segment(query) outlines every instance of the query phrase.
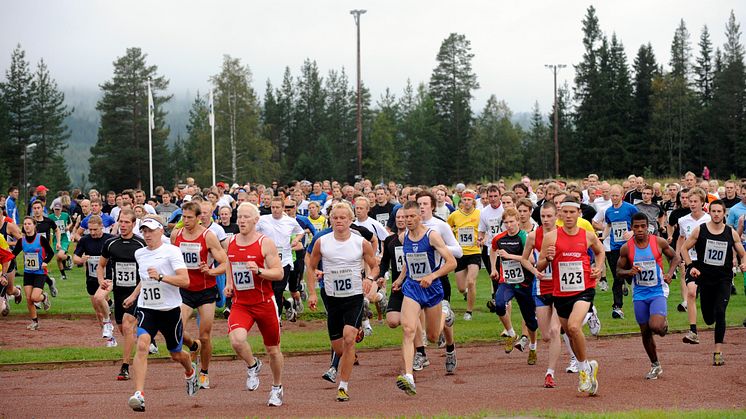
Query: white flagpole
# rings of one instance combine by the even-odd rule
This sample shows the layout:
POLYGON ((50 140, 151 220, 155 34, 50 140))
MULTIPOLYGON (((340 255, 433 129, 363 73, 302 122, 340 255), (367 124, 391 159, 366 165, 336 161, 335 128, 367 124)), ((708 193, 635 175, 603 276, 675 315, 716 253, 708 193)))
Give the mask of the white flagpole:
POLYGON ((154 103, 151 88, 151 83, 149 78, 147 85, 148 89, 148 122, 149 130, 148 128, 149 146, 149 178, 150 186, 149 193, 150 191, 149 197, 153 197, 153 167, 152 144, 152 131, 154 128, 154 103))
POLYGON ((214 91, 210 90, 208 96, 209 118, 209 123, 211 127, 211 142, 212 164, 212 185, 216 185, 216 175, 215 152, 215 126, 214 111, 213 92, 214 91))

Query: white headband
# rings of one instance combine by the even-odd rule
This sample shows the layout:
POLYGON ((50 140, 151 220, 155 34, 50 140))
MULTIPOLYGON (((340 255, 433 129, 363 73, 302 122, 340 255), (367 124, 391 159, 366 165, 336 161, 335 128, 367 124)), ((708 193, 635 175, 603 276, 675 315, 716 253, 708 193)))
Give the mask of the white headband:
POLYGON ((579 203, 569 202, 563 202, 560 204, 560 208, 562 208, 567 206, 576 208, 580 209, 580 205, 579 203))

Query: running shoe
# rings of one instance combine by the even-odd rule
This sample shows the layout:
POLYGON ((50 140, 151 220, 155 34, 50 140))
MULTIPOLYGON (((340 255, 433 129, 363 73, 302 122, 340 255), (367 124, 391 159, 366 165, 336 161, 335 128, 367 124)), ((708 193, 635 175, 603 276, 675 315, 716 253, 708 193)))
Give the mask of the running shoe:
POLYGON ((535 349, 530 349, 529 352, 528 359, 527 361, 528 365, 535 365, 537 361, 537 353, 535 349))
POLYGON ((467 321, 471 321, 472 319, 472 314, 470 313, 464 313, 463 320, 467 321))
POLYGON ((621 308, 613 308, 612 313, 612 318, 619 319, 625 319, 624 314, 621 308))
POLYGON ((524 335, 523 335, 514 343, 513 348, 520 350, 519 351, 523 352, 528 345, 529 343, 528 337, 524 335))
POLYGON ((119 381, 125 381, 130 379, 130 376, 128 366, 124 364, 123 363, 118 374, 117 379, 119 381))
POLYGON ((199 373, 198 375, 197 369, 195 364, 192 364, 193 371, 191 376, 185 377, 186 381, 186 391, 189 396, 195 396, 200 388, 198 381, 199 373))
POLYGON ((416 352, 414 357, 413 364, 413 370, 416 371, 420 371, 424 369, 426 367, 430 365, 430 362, 426 355, 424 355, 420 352, 416 352))
POLYGON ((294 308, 298 316, 304 312, 304 306, 302 300, 298 299, 299 300, 294 300, 294 308))
POLYGON ((496 312, 496 304, 494 299, 491 299, 487 301, 486 305, 489 311, 492 313, 496 312))
POLYGON ((714 352, 713 357, 713 366, 720 366, 724 365, 724 359, 721 352, 714 352))
POLYGON ((66 270, 72 270, 72 257, 69 256, 69 254, 66 260, 65 259, 64 265, 66 270))
POLYGON ((598 336, 600 332, 601 328, 601 323, 597 313, 596 306, 592 306, 592 311, 588 320, 588 324, 590 331, 593 336, 598 336))
POLYGON ((550 374, 546 374, 544 383, 544 387, 547 388, 555 388, 556 386, 553 376, 550 374))
POLYGON ((591 384, 590 375, 589 373, 583 370, 582 369, 579 373, 578 392, 589 392, 591 388, 591 384))
POLYGON ((446 345, 446 340, 444 334, 441 332, 438 339, 438 347, 440 348, 444 348, 446 345))
POLYGON ((253 367, 247 368, 246 390, 253 391, 257 389, 260 383, 258 375, 262 368, 262 363, 259 358, 255 358, 256 363, 253 367))
POLYGON ((197 344, 197 347, 193 352, 190 347, 190 356, 191 362, 196 364, 198 361, 200 356, 201 348, 201 342, 198 338, 193 341, 197 344))
POLYGON ((452 327, 454 323, 455 319, 455 315, 450 306, 449 302, 445 300, 443 300, 442 304, 443 304, 442 312, 445 313, 445 325, 448 327, 452 327))
POLYGON ((68 280, 67 279, 67 277, 64 271, 62 271, 61 274, 61 279, 64 281, 68 280))
POLYGON ((32 321, 26 326, 27 330, 31 330, 34 331, 39 329, 39 323, 34 321, 32 321))
POLYGON ((140 391, 136 391, 134 395, 130 397, 128 401, 128 405, 133 411, 140 412, 145 412, 145 401, 143 396, 140 391))
POLYGON ((396 384, 398 388, 402 390, 408 395, 412 396, 416 395, 416 388, 415 384, 413 380, 404 375, 398 375, 396 384))
POLYGON ((506 338, 504 337, 509 337, 509 335, 506 329, 503 329, 503 330, 500 335, 500 337, 506 338))
POLYGON ((112 299, 108 299, 107 302, 107 303, 109 307, 110 312, 114 310, 114 303, 112 299))
POLYGON ((504 347, 505 353, 509 354, 513 351, 515 343, 516 343, 516 338, 514 335, 513 337, 509 336, 505 339, 504 347))
POLYGON ((116 341, 115 337, 112 337, 108 339, 107 340, 105 346, 108 348, 116 347, 118 346, 117 339, 116 341))
POLYGON ((159 352, 158 346, 154 343, 152 341, 149 347, 149 354, 152 355, 157 355, 159 352))
POLYGON ((102 338, 105 339, 111 339, 113 336, 113 329, 114 331, 113 324, 109 321, 104 323, 102 327, 102 338))
POLYGON ((388 297, 385 291, 386 290, 381 290, 381 293, 382 297, 380 301, 378 303, 380 310, 381 313, 385 314, 387 310, 388 302, 388 297))
POLYGON ((687 333, 682 339, 684 343, 695 344, 699 344, 699 339, 697 333, 694 332, 690 330, 687 333))
POLYGON ((44 293, 43 292, 44 299, 42 302, 43 309, 46 311, 48 311, 51 307, 51 302, 48 294, 44 293))
POLYGON ((36 309, 41 310, 42 308, 42 303, 40 302, 35 302, 33 303, 36 309))
POLYGON ((603 280, 599 281, 599 289, 603 292, 609 291, 608 290, 608 283, 606 280, 603 280))
POLYGON ((323 379, 332 383, 336 383, 337 372, 336 368, 332 366, 325 372, 322 376, 323 379))
POLYGON ((423 329, 422 334, 422 345, 424 346, 428 346, 427 334, 423 329))
POLYGON ((651 370, 646 374, 645 379, 652 380, 654 380, 658 378, 662 373, 663 372, 662 368, 659 363, 656 363, 651 365, 651 370))
POLYGON ((15 287, 17 291, 16 295, 14 296, 14 300, 15 304, 20 304, 20 303, 22 300, 22 292, 21 287, 16 285, 15 287))
POLYGON ((286 320, 292 322, 296 322, 297 320, 297 313, 295 309, 292 306, 286 309, 286 320))
POLYGON ((687 306, 686 301, 682 301, 684 302, 678 304, 677 307, 677 311, 680 312, 686 312, 687 310, 687 306))
POLYGON ((346 389, 338 388, 338 390, 336 400, 340 402, 345 402, 350 400, 350 398, 348 394, 346 389))
POLYGON ((210 388, 209 375, 201 372, 199 374, 198 383, 201 389, 208 389, 210 388))
POLYGON ((569 373, 578 373, 579 371, 579 367, 577 359, 573 356, 570 361, 570 362, 566 368, 566 372, 569 373))
POLYGON ((50 292, 52 297, 57 297, 58 293, 58 290, 56 286, 56 280, 55 278, 50 276, 49 278, 51 282, 49 285, 50 292))
POLYGON ((446 352, 446 359, 445 363, 446 375, 453 375, 456 367, 457 365, 457 361, 455 351, 451 351, 453 352, 446 352))
POLYGON ((594 396, 598 393, 599 384, 597 378, 598 368, 599 368, 597 360, 590 360, 589 363, 591 369, 591 373, 589 375, 591 386, 589 390, 589 395, 594 396))
POLYGON ((367 337, 371 336, 373 334, 373 330, 372 326, 368 324, 369 325, 364 326, 363 329, 364 336, 367 337))
POLYGON ((8 315, 10 310, 9 307, 9 303, 7 300, 7 296, 4 295, 0 297, 0 313, 3 317, 8 315))
POLYGON ((282 406, 284 393, 282 387, 278 387, 272 386, 267 404, 269 406, 277 407, 282 406))

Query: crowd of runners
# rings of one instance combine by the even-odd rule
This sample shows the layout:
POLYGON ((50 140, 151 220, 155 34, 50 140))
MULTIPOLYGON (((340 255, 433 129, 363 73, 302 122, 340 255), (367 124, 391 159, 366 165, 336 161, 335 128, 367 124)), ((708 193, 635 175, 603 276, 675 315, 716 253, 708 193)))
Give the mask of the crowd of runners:
POLYGON ((458 362, 454 335, 475 317, 475 305, 485 303, 503 329, 504 352, 527 352, 527 364, 536 365, 539 338, 548 355, 542 386, 554 389, 564 341, 568 373, 578 373, 578 391, 594 396, 599 391, 598 364, 587 351, 584 325, 595 336, 602 329, 597 310, 610 310, 613 319, 625 319, 625 298, 629 298, 651 366, 644 379, 656 379, 663 373, 653 335, 666 336, 670 282, 681 281, 679 311, 687 313, 690 328, 682 342, 697 345, 697 297, 705 324, 715 326, 712 365, 722 366, 726 311, 737 272, 746 272, 744 220, 746 216, 746 182, 701 180, 689 171, 677 182, 651 185, 633 175, 621 184, 609 184, 593 174, 576 183, 557 180, 533 182, 526 176, 517 184, 407 186, 360 181, 352 185, 331 181, 228 185, 200 188, 191 178, 169 190, 159 187, 152 198, 141 190, 109 191, 62 191, 53 196, 40 184, 25 205, 19 205, 19 188, 11 187, 0 199, 0 262, 2 266, 0 309, 3 316, 24 299, 30 319, 27 329, 44 331, 36 313, 48 310, 57 294, 57 279, 65 280, 70 269, 84 269, 88 294, 107 347, 123 346, 123 358, 116 379, 134 381, 134 393, 127 402, 134 411, 144 411, 148 355, 159 351, 155 338, 159 332, 172 359, 183 367, 187 394, 210 388, 209 366, 212 353, 212 327, 216 316, 226 317, 231 348, 247 365, 246 390, 257 391, 263 366, 246 339, 255 323, 265 345, 272 377, 268 406, 283 405, 281 334, 283 321, 293 322, 306 310, 326 310, 331 362, 322 379, 338 384, 336 401, 349 401, 352 370, 357 361, 355 345, 371 334, 374 315, 390 328, 401 328, 402 373, 391 381, 408 395, 417 395, 416 373, 431 365, 426 349, 430 344, 445 352, 444 374, 456 374, 458 362), (478 296, 476 281, 481 268, 491 277, 492 293, 478 296), (595 293, 608 291, 611 280, 612 307, 594 306, 595 293), (451 307, 452 298, 464 298, 467 309, 457 317, 451 307), (511 316, 513 299, 521 315, 521 330, 514 330, 511 316), (190 321, 197 321, 197 335, 184 331, 190 321))

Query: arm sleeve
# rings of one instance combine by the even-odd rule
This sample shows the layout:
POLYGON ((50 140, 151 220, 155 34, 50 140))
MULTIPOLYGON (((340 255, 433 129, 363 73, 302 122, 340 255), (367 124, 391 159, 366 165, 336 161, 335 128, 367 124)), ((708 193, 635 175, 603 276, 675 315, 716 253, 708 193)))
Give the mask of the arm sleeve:
POLYGON ((45 252, 44 263, 48 263, 54 258, 55 254, 55 253, 52 249, 47 238, 46 238, 42 236, 40 239, 41 246, 42 246, 45 252))
POLYGON ((456 240, 455 237, 450 229, 447 224, 440 224, 439 232, 445 243, 447 248, 449 249, 455 258, 459 258, 463 256, 463 250, 456 240))
MULTIPOLYGON (((389 236, 384 242, 383 246, 383 250, 381 260, 379 266, 379 277, 383 277, 388 270, 389 265, 391 257, 389 249, 389 245, 392 239, 389 236)), ((390 236, 393 237, 395 236, 390 236)))
POLYGON ((13 254, 14 256, 18 256, 21 252, 23 250, 22 241, 26 239, 23 236, 16 245, 13 250, 13 254))

